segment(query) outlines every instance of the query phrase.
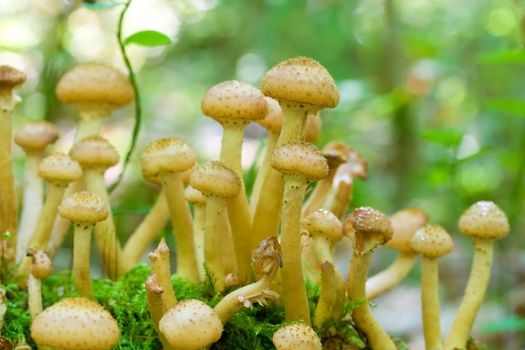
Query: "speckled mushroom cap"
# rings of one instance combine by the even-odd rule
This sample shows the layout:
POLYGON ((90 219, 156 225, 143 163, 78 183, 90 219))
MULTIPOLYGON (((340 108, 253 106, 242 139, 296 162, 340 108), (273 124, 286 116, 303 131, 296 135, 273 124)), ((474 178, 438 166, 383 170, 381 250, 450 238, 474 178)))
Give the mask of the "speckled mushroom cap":
POLYGON ((118 343, 120 336, 120 332, 116 322, 109 312, 97 303, 91 300, 80 297, 78 298, 66 298, 49 307, 39 314, 33 321, 31 327, 31 336, 39 346, 48 346, 55 349, 70 350, 109 350, 118 343))
POLYGON ((80 164, 84 168, 96 168, 104 171, 109 168, 117 164, 119 160, 118 152, 115 149, 105 138, 98 136, 89 136, 77 142, 70 150, 70 156, 80 164))
POLYGON ((310 326, 298 323, 285 326, 276 331, 273 336, 272 340, 277 350, 322 350, 322 345, 318 336, 310 326))
POLYGON ((270 132, 278 135, 281 131, 283 120, 283 116, 281 108, 278 102, 274 99, 264 96, 267 104, 267 112, 264 118, 257 121, 257 123, 264 127, 270 132))
POLYGON ((438 258, 449 253, 453 248, 454 244, 450 236, 445 229, 438 225, 425 225, 425 226, 417 230, 412 237, 410 242, 414 251, 428 258, 438 258))
POLYGON ((255 121, 264 118, 267 112, 267 106, 263 94, 256 88, 246 83, 232 80, 220 83, 209 89, 204 95, 201 102, 201 108, 203 113, 208 116, 221 122, 255 121))
POLYGON ((194 188, 190 185, 185 188, 185 196, 186 200, 190 203, 197 204, 205 204, 205 198, 203 194, 199 191, 194 188))
POLYGON ((108 215, 108 209, 101 198, 87 191, 81 191, 83 192, 78 192, 64 199, 58 209, 60 215, 65 218, 70 220, 74 223, 83 224, 94 224, 105 219, 108 215))
POLYGON ((126 76, 113 68, 99 63, 86 63, 77 65, 65 73, 60 80, 56 88, 56 92, 58 99, 65 103, 82 104, 86 103, 107 104, 117 107, 126 105, 133 100, 134 94, 133 89, 129 80, 126 76))
POLYGON ((26 74, 23 72, 11 66, 7 65, 0 65, 0 90, 10 90, 26 81, 26 74))
POLYGON ((35 250, 30 248, 27 252, 27 256, 30 256, 32 260, 31 270, 31 274, 36 278, 41 279, 46 278, 52 274, 53 270, 53 266, 51 260, 47 254, 41 249, 35 250))
POLYGON ((60 186, 64 186, 78 179, 82 176, 82 171, 79 164, 68 156, 60 152, 56 152, 43 159, 40 163, 38 172, 40 177, 41 177, 48 182, 60 186))
POLYGON ((402 252, 409 253, 413 251, 410 241, 415 232, 424 225, 425 225, 428 219, 428 215, 423 210, 415 208, 408 208, 395 212, 390 218, 393 230, 393 238, 384 245, 402 252))
POLYGON ((165 313, 159 323, 159 331, 163 334, 170 345, 177 349, 186 350, 195 350, 203 348, 219 340, 222 334, 223 326, 221 320, 210 306, 203 302, 198 300, 185 300, 180 302, 174 307, 165 313))
POLYGON ((343 236, 343 226, 340 220, 332 213, 328 210, 324 209, 319 209, 307 215, 303 220, 303 229, 307 231, 310 235, 322 237, 335 242, 341 240, 343 236))
POLYGON ((176 138, 170 137, 155 140, 148 145, 143 152, 141 158, 141 167, 144 177, 148 180, 154 182, 158 182, 158 176, 164 172, 182 172, 191 168, 195 165, 196 155, 194 151, 184 142, 176 138))
POLYGON ((321 134, 322 126, 322 120, 320 117, 319 112, 314 113, 308 113, 304 130, 304 141, 311 143, 315 143, 319 138, 321 134))
POLYGON ((241 190, 241 184, 239 176, 235 172, 219 161, 212 161, 196 167, 196 168, 190 177, 190 185, 199 191, 204 195, 208 195, 228 198, 236 196, 241 190))
POLYGON ((383 245, 391 239, 393 233, 392 230, 392 226, 388 218, 382 212, 370 207, 361 207, 354 210, 345 220, 345 226, 347 220, 354 230, 355 237, 354 244, 354 252, 357 254, 365 254, 369 252, 379 245, 383 245))
POLYGON ((345 144, 341 142, 337 142, 333 141, 335 142, 330 142, 325 145, 322 150, 322 154, 324 155, 327 160, 330 169, 336 168, 347 160, 348 158, 349 147, 345 144))
POLYGON ((319 180, 325 177, 328 173, 328 165, 326 159, 314 145, 304 142, 289 142, 275 149, 272 155, 271 162, 271 166, 284 174, 295 174, 303 176, 310 180, 319 180))
POLYGON ((280 101, 286 101, 299 104, 305 104, 322 108, 333 108, 339 103, 339 94, 335 83, 333 79, 326 69, 318 62, 311 58, 305 57, 295 57, 282 62, 271 68, 264 76, 261 83, 261 89, 264 94, 280 101))
POLYGON ((509 225, 508 220, 504 212, 492 201, 478 201, 468 208, 461 217, 459 221, 459 228, 462 233, 476 239, 496 239, 504 237, 509 233, 509 225))
POLYGON ((57 127, 51 123, 46 121, 33 121, 35 122, 30 122, 18 129, 14 136, 15 143, 21 147, 27 153, 40 153, 50 144, 54 143, 59 138, 59 131, 57 127))

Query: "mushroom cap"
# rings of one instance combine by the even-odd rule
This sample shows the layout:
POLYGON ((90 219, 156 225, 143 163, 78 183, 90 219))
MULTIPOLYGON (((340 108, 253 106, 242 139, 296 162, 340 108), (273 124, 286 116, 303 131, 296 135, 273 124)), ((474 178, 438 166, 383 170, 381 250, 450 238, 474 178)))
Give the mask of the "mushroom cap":
POLYGON ((269 96, 279 101, 283 100, 295 103, 312 105, 321 108, 333 108, 339 103, 339 94, 335 83, 333 79, 326 69, 318 62, 311 58, 305 57, 295 57, 284 61, 271 68, 264 76, 261 83, 261 89, 265 96, 269 96))
POLYGON ((303 229, 307 231, 310 235, 315 236, 319 236, 327 239, 331 241, 336 242, 342 239, 343 235, 343 225, 339 219, 332 213, 328 210, 324 209, 319 209, 307 215, 303 220, 303 229))
POLYGON ((412 237, 410 242, 414 251, 428 258, 438 258, 449 253, 453 248, 454 244, 450 236, 445 229, 438 225, 434 225, 426 225, 416 231, 412 237))
POLYGON ((319 112, 314 113, 308 113, 304 130, 304 140, 307 142, 312 143, 316 142, 319 138, 321 134, 322 124, 322 120, 320 117, 319 112))
POLYGON ((241 182, 239 177, 236 173, 221 162, 217 161, 212 161, 196 167, 196 168, 190 177, 190 185, 205 195, 207 195, 230 198, 235 196, 241 191, 241 182))
POLYGON ((120 337, 120 331, 116 322, 109 312, 97 303, 91 300, 80 297, 78 298, 66 298, 47 308, 35 317, 31 325, 31 336, 39 346, 47 346, 58 349, 71 350, 107 350, 116 345, 120 337))
POLYGON ((59 152, 56 152, 43 159, 40 163, 38 172, 40 177, 41 177, 48 182, 58 185, 65 185, 80 178, 82 175, 82 171, 80 165, 74 160, 69 157, 69 156, 59 152))
POLYGON ((270 132, 278 135, 281 131, 283 120, 283 114, 280 106, 278 102, 274 99, 264 96, 267 104, 267 112, 264 118, 256 122, 265 128, 270 132))
POLYGON ((328 173, 328 165, 326 159, 318 149, 314 145, 304 142, 289 142, 275 149, 271 158, 271 166, 275 169, 285 174, 297 174, 305 177, 310 180, 319 180, 325 177, 328 173))
POLYGON ((61 216, 70 220, 75 223, 90 224, 95 224, 105 219, 108 215, 108 210, 103 200, 99 197, 87 191, 81 191, 83 192, 78 192, 64 199, 58 209, 59 213, 61 216))
POLYGON ((70 151, 70 156, 80 164, 84 168, 99 168, 105 170, 117 164, 119 160, 119 154, 111 144, 104 138, 100 136, 88 136, 75 144, 70 151))
POLYGON ((53 270, 53 266, 51 260, 47 254, 41 249, 36 250, 29 248, 26 256, 30 256, 32 260, 31 270, 31 274, 36 278, 41 279, 46 278, 52 274, 53 270))
POLYGON ((132 86, 129 80, 125 75, 111 67, 97 63, 85 63, 75 66, 64 74, 58 83, 56 89, 56 93, 59 100, 66 103, 102 103, 117 106, 124 106, 133 100, 134 94, 132 86))
POLYGON ((200 349, 214 343, 219 340, 222 334, 223 326, 221 320, 212 308, 202 301, 196 300, 184 300, 179 302, 176 306, 167 311, 159 322, 159 330, 165 337, 169 344, 175 348, 183 350, 189 350, 200 349))
POLYGON ((57 140, 59 136, 59 129, 53 124, 46 121, 34 121, 26 124, 19 129, 17 131, 14 136, 15 143, 25 150, 27 153, 43 151, 45 147, 57 140))
POLYGON ((388 241, 385 245, 398 251, 408 253, 413 252, 411 241, 412 237, 416 231, 426 224, 428 216, 423 210, 416 208, 408 208, 395 212, 390 218, 393 230, 393 235, 390 241, 388 241))
POLYGON ((152 142, 146 147, 141 156, 141 168, 144 176, 148 181, 157 182, 160 174, 164 172, 181 172, 190 169, 194 166, 196 159, 196 154, 185 142, 173 137, 158 139, 152 142))
POLYGON ((274 333, 272 340, 277 350, 295 350, 299 349, 304 350, 322 350, 322 345, 318 336, 310 326, 304 324, 298 323, 288 325, 281 328, 274 333))
POLYGON ((203 194, 199 191, 194 188, 190 185, 185 188, 185 196, 186 200, 190 203, 197 204, 205 204, 205 198, 203 194))
POLYGON ((230 120, 235 121, 249 121, 258 120, 264 118, 267 112, 266 100, 260 90, 254 87, 249 84, 233 80, 220 83, 210 88, 204 95, 201 102, 201 108, 203 113, 208 116, 221 122, 230 120))
MULTIPOLYGON (((393 233, 392 226, 388 218, 382 212, 370 207, 361 207, 356 209, 348 216, 346 220, 353 227, 355 236, 354 247, 357 254, 365 254, 372 250, 379 245, 383 245, 391 239, 393 233)), ((345 227, 347 224, 345 221, 345 227)))
POLYGON ((11 66, 7 65, 0 65, 0 90, 11 89, 25 82, 26 80, 26 74, 23 72, 11 66))
POLYGON ((504 237, 509 233, 509 225, 508 220, 504 212, 492 201, 478 201, 472 205, 464 212, 459 221, 459 228, 462 233, 469 236, 480 239, 496 239, 504 237))

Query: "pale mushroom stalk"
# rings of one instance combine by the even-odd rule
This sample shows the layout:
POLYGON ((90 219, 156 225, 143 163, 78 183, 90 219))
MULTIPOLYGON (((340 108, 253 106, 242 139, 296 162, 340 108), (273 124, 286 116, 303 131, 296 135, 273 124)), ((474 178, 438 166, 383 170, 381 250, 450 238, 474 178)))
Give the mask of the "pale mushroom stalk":
POLYGON ((94 298, 93 293, 92 283, 89 260, 90 260, 91 232, 94 226, 79 224, 75 224, 74 231, 74 239, 73 246, 74 244, 73 257, 73 267, 77 289, 80 296, 92 299, 94 298))
POLYGON ((75 137, 75 141, 78 141, 90 136, 98 135, 100 132, 106 119, 111 115, 113 110, 116 107, 109 104, 89 103, 77 103, 75 105, 77 109, 79 117, 79 122, 75 137))
POLYGON ((163 301, 164 313, 176 305, 177 301, 171 281, 170 256, 170 252, 168 247, 163 239, 162 238, 157 248, 148 256, 160 288, 162 288, 163 292, 161 297, 163 301))
POLYGON ((159 327, 159 323, 161 319, 164 314, 164 305, 162 297, 164 290, 160 286, 157 279, 155 274, 148 276, 145 284, 146 290, 146 296, 148 308, 151 317, 154 324, 155 329, 158 334, 164 350, 174 350, 169 344, 164 335, 160 331, 159 327))
POLYGON ((343 310, 344 286, 344 280, 341 285, 341 276, 336 272, 333 264, 326 260, 321 266, 321 279, 319 299, 315 309, 313 325, 317 328, 321 328, 326 321, 331 319, 336 320, 340 318, 343 310))
POLYGON ((417 255, 412 253, 400 253, 391 264, 387 268, 368 279, 366 283, 366 296, 368 300, 372 300, 389 291, 403 281, 413 268, 417 260, 417 255))
POLYGON ((206 222, 206 203, 205 198, 200 191, 197 190, 190 186, 187 186, 185 190, 185 196, 189 203, 191 203, 193 207, 193 230, 194 234, 193 241, 200 281, 205 281, 206 276, 205 274, 204 245, 204 241, 206 222))
POLYGON ((31 258, 32 262, 31 271, 27 282, 28 296, 28 308, 32 319, 34 320, 37 315, 42 312, 42 304, 41 281, 42 279, 47 277, 51 274, 53 270, 51 261, 47 255, 41 250, 28 249, 27 255, 31 258))
POLYGON ((256 204, 258 203, 263 183, 268 173, 271 169, 270 165, 271 155, 276 146, 279 135, 269 131, 266 144, 264 148, 263 159, 261 164, 257 171, 256 177, 254 181, 250 198, 250 208, 252 213, 254 213, 256 208, 256 204))

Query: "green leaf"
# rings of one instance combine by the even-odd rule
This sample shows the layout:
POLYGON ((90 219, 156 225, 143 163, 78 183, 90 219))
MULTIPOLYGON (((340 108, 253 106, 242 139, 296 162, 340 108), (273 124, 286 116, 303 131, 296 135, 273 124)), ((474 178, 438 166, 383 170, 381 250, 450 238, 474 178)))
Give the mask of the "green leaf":
POLYGON ((525 51, 519 50, 505 50, 507 51, 491 52, 483 53, 478 56, 478 62, 482 64, 492 65, 505 64, 525 64, 525 51))
POLYGON ((152 30, 146 30, 135 33, 128 37, 124 41, 125 45, 133 44, 150 47, 161 46, 170 44, 171 40, 164 34, 160 32, 152 30))
POLYGON ((511 98, 502 98, 500 99, 493 99, 489 100, 487 104, 487 108, 492 111, 499 112, 506 114, 510 114, 525 117, 525 101, 517 99, 511 98))
POLYGON ((105 10, 114 8, 125 4, 125 2, 95 2, 91 3, 87 2, 84 2, 83 5, 85 8, 93 10, 105 10))
POLYGON ((525 319, 514 316, 510 316, 494 322, 492 322, 487 324, 482 327, 482 332, 486 334, 504 333, 508 332, 517 331, 525 331, 525 319))
POLYGON ((429 142, 443 145, 449 147, 454 147, 459 145, 462 139, 463 135, 459 132, 455 130, 449 129, 425 129, 427 130, 422 130, 420 134, 423 139, 429 142))

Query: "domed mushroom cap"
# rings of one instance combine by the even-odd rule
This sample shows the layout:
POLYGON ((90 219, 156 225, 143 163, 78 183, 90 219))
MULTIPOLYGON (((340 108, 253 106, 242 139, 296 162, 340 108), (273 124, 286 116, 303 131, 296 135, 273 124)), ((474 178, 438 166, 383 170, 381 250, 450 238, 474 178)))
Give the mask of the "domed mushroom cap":
POLYGON ((59 213, 61 216, 70 220, 75 223, 94 224, 105 219, 108 215, 108 209, 101 198, 87 191, 81 191, 83 192, 78 192, 64 199, 58 209, 59 213))
POLYGON ((204 204, 205 202, 205 198, 203 194, 199 191, 194 188, 190 185, 185 188, 185 196, 186 200, 190 203, 197 204, 204 204))
MULTIPOLYGON (((383 245, 391 239, 393 233, 391 223, 385 215, 379 211, 370 207, 361 207, 354 210, 346 219, 354 230, 355 236, 355 247, 357 254, 363 254, 367 253, 378 245, 383 245)), ((345 227, 347 224, 345 221, 345 227)))
POLYGON ((318 336, 312 328, 304 324, 292 324, 281 328, 274 333, 272 340, 277 350, 322 350, 322 345, 318 336))
POLYGON ((100 168, 104 170, 117 164, 119 160, 118 152, 115 149, 105 138, 98 136, 89 136, 77 142, 70 151, 70 156, 79 163, 84 168, 100 168))
POLYGON ((300 104, 302 103, 312 105, 321 108, 333 108, 339 103, 339 94, 335 83, 333 79, 326 69, 319 62, 307 57, 295 57, 282 62, 271 68, 264 76, 261 83, 261 89, 264 94, 280 101, 287 101, 300 104))
POLYGON ((0 65, 0 90, 12 89, 17 86, 25 82, 26 80, 26 74, 23 72, 11 66, 7 65, 0 65))
POLYGON ((43 159, 40 163, 38 172, 40 177, 49 182, 59 185, 64 185, 76 180, 82 176, 82 171, 79 164, 68 156, 60 152, 56 152, 43 159))
POLYGON ((504 212, 492 201, 478 201, 468 208, 461 217, 459 223, 459 229, 464 234, 474 238, 485 239, 496 239, 504 237, 509 233, 509 225, 508 220, 504 212))
POLYGON ((208 116, 219 121, 232 119, 242 121, 247 121, 258 120, 264 118, 267 112, 266 102, 262 93, 256 88, 246 83, 233 80, 217 84, 208 90, 203 97, 201 103, 201 108, 203 113, 208 116))
POLYGON ((264 118, 256 122, 265 128, 270 132, 278 135, 281 131, 283 120, 283 116, 281 108, 277 101, 269 97, 264 96, 267 104, 267 112, 264 118))
POLYGON ((127 104, 133 99, 134 95, 133 89, 128 78, 118 71, 108 66, 97 63, 86 63, 75 66, 63 75, 56 88, 56 93, 59 100, 66 103, 104 103, 116 106, 122 106, 127 104))
POLYGON ((328 165, 326 159, 314 145, 304 142, 291 142, 276 148, 272 155, 271 162, 271 166, 275 169, 286 174, 298 174, 303 176, 310 180, 319 180, 325 177, 328 173, 328 165))
POLYGON ((237 174, 221 162, 217 161, 211 161, 211 162, 198 166, 194 171, 190 177, 190 185, 205 195, 209 195, 221 197, 232 197, 237 195, 241 189, 241 183, 237 174))
POLYGON ((328 164, 330 168, 336 168, 343 163, 348 160, 348 153, 350 148, 345 144, 341 142, 330 142, 324 146, 322 150, 322 154, 324 155, 327 160, 328 164))
POLYGON ((156 140, 150 143, 143 152, 141 158, 141 166, 144 177, 150 181, 156 182, 155 178, 157 178, 163 172, 181 172, 190 169, 194 166, 196 159, 196 154, 187 144, 176 138, 170 137, 156 140))
POLYGON ((171 346, 178 349, 190 350, 203 348, 219 340, 222 334, 223 326, 220 319, 211 307, 199 300, 185 300, 180 302, 174 307, 165 313, 159 323, 159 329, 171 346))
POLYGON ((428 215, 423 210, 415 208, 407 208, 394 213, 390 218, 393 230, 393 235, 390 241, 388 241, 385 245, 396 250, 409 253, 413 251, 412 247, 410 242, 414 233, 424 225, 425 225, 428 219, 428 215))
POLYGON ((413 250, 428 258, 437 258, 447 254, 452 250, 454 245, 452 239, 445 229, 437 225, 426 225, 415 232, 410 241, 412 246, 413 250))
POLYGON ((51 260, 47 254, 43 250, 39 249, 40 250, 35 250, 30 248, 27 252, 27 256, 30 256, 32 260, 31 270, 31 274, 36 278, 41 279, 46 278, 52 274, 53 270, 53 266, 51 260))
POLYGON ((25 150, 27 153, 36 152, 41 152, 46 147, 57 140, 59 136, 59 131, 57 127, 51 123, 46 121, 37 121, 33 122, 30 122, 18 129, 14 136, 15 143, 25 150))
POLYGON ((303 220, 303 229, 307 231, 310 235, 315 236, 319 236, 335 242, 341 240, 343 236, 343 226, 341 222, 334 214, 329 211, 325 209, 319 209, 307 215, 303 220))
POLYGON ((113 317, 101 306, 95 302, 85 298, 66 298, 49 307, 39 314, 33 321, 31 327, 31 336, 39 346, 48 346, 56 349, 73 350, 107 350, 116 345, 120 337, 120 332, 117 324, 113 317))

